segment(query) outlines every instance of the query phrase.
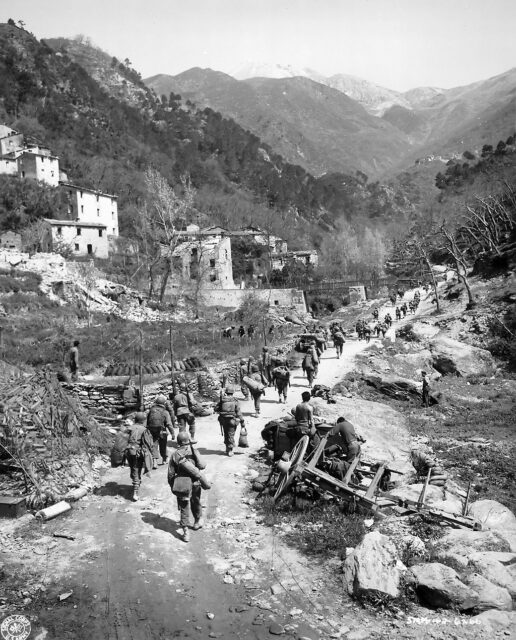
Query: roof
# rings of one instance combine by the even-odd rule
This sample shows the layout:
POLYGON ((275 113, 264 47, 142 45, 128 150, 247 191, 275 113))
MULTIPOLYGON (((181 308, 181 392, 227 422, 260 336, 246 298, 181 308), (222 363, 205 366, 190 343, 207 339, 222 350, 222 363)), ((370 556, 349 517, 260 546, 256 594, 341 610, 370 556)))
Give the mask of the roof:
POLYGON ((60 181, 60 185, 64 187, 74 189, 80 191, 85 191, 96 194, 96 195, 100 195, 114 199, 118 199, 118 196, 111 194, 105 193, 100 191, 85 187, 72 184, 68 182, 60 181))
POLYGON ((194 248, 198 249, 199 247, 203 250, 210 250, 216 247, 221 243, 217 240, 208 241, 210 240, 205 240, 201 243, 194 241, 188 242, 184 242, 176 246, 172 254, 174 256, 178 256, 194 248))
POLYGON ((18 157, 21 155, 37 156, 55 159, 59 160, 58 156, 51 155, 44 153, 33 151, 27 148, 25 148, 18 151, 18 157))
POLYGON ((43 219, 48 223, 53 226, 66 226, 83 227, 98 228, 107 229, 107 225, 100 223, 89 222, 77 221, 66 220, 50 219, 43 219))

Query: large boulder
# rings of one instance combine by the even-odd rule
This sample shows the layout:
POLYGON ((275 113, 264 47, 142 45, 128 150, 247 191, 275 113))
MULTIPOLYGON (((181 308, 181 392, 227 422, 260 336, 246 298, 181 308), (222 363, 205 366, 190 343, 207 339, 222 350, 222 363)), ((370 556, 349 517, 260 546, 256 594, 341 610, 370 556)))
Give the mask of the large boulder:
POLYGON ((510 548, 508 542, 496 532, 488 530, 482 531, 476 531, 468 529, 453 529, 449 533, 433 542, 431 548, 432 557, 439 558, 440 554, 455 554, 459 556, 468 556, 475 552, 488 551, 509 552, 510 548))
POLYGON ((422 603, 434 608, 452 608, 461 611, 471 611, 479 604, 480 598, 476 591, 463 583, 453 569, 442 564, 434 562, 412 566, 410 570, 414 576, 416 593, 422 603))
POLYGON ((387 536, 383 535, 376 530, 367 534, 347 558, 344 564, 344 580, 349 594, 357 596, 369 593, 379 593, 394 597, 399 596, 399 585, 401 573, 406 569, 399 560, 395 546, 387 536))
POLYGON ((492 583, 506 589, 510 593, 511 597, 516 599, 516 554, 506 554, 494 552, 475 552, 470 555, 468 565, 474 568, 476 572, 480 574, 492 583), (507 558, 513 558, 507 562, 502 562, 507 558))
MULTIPOLYGON (((425 506, 445 511, 451 514, 462 514, 462 502, 459 497, 446 491, 441 487, 429 485, 425 496, 425 506)), ((406 500, 417 502, 424 486, 425 485, 421 483, 398 487, 390 491, 390 494, 406 500)))
POLYGON ((491 500, 481 500, 471 504, 467 514, 478 520, 482 525, 483 529, 489 529, 495 531, 509 543, 511 551, 516 552, 516 516, 506 507, 497 501, 491 500))
POLYGON ((478 573, 473 573, 464 578, 463 582, 477 593, 478 597, 478 601, 472 611, 478 613, 492 609, 512 611, 512 599, 510 594, 507 589, 494 584, 478 573))
POLYGON ((442 335, 439 335, 430 341, 429 347, 432 354, 432 366, 443 375, 458 375, 462 376, 473 375, 488 375, 495 371, 495 365, 491 354, 486 350, 471 346, 462 342, 457 341, 442 335))
POLYGON ((516 611, 508 612, 509 611, 489 610, 475 616, 470 619, 470 623, 477 625, 478 630, 484 635, 479 634, 477 638, 493 638, 499 634, 505 633, 507 638, 514 637, 514 630, 516 627, 516 611))

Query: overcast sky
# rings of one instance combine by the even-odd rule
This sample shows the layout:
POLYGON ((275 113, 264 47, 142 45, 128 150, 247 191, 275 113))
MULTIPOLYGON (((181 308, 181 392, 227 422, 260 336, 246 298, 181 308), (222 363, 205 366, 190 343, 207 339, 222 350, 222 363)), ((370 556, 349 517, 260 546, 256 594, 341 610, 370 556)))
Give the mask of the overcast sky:
POLYGON ((177 74, 195 65, 230 72, 249 61, 307 66, 325 75, 340 73, 352 74, 393 89, 404 90, 418 86, 435 86, 447 88, 466 84, 498 74, 516 66, 516 0, 80 0, 0 0, 0 18, 5 22, 9 17, 26 22, 26 28, 39 38, 61 36, 72 37, 80 33, 90 37, 98 46, 121 59, 128 57, 144 77, 162 73, 177 74))

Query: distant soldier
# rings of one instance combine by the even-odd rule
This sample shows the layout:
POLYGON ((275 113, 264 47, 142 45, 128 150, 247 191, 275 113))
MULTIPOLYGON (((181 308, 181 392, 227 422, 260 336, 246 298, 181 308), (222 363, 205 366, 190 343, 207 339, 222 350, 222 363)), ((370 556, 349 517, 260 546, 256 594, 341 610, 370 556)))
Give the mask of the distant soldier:
POLYGON ((254 417, 258 417, 260 414, 261 406, 261 396, 265 394, 264 386, 267 386, 267 382, 257 364, 251 364, 250 373, 247 379, 246 383, 249 389, 252 399, 253 399, 255 412, 254 417))
POLYGON ((406 302, 401 306, 401 310, 403 314, 403 318, 405 318, 408 310, 406 302))
POLYGON ((271 325, 268 332, 268 334, 272 339, 274 336, 275 329, 274 325, 271 325))
POLYGON ((150 409, 147 418, 147 427, 152 437, 153 443, 153 469, 157 468, 158 459, 162 452, 160 452, 160 440, 163 436, 167 437, 167 431, 174 439, 174 431, 172 421, 169 412, 166 408, 167 401, 165 396, 160 394, 156 397, 154 405, 150 409))
POLYGON ((373 318, 374 320, 378 320, 379 316, 379 311, 376 307, 373 311, 373 318))
POLYGON ((78 376, 79 358, 79 353, 78 348, 80 343, 79 340, 75 340, 72 347, 69 349, 68 356, 68 363, 71 375, 72 381, 76 381, 78 376))
POLYGON ((320 356, 321 354, 317 348, 316 343, 312 341, 312 343, 307 352, 307 353, 311 354, 312 358, 313 365, 314 371, 314 380, 317 376, 320 362, 320 356))
POLYGON ((382 338, 385 338, 386 333, 388 329, 388 328, 387 324, 383 323, 381 323, 380 326, 380 331, 382 335, 382 338))
POLYGON ((384 323, 386 324, 388 328, 390 328, 392 324, 392 318, 390 314, 391 313, 387 313, 384 318, 384 323))
POLYGON ((281 365, 276 367, 272 371, 273 383, 278 393, 279 399, 279 403, 287 401, 288 388, 290 385, 290 372, 287 365, 281 365))
POLYGON ((225 390, 225 392, 221 397, 215 410, 220 414, 218 419, 222 429, 224 438, 224 443, 226 447, 226 452, 229 457, 233 456, 235 444, 235 433, 239 422, 241 427, 245 426, 244 420, 241 412, 239 403, 234 396, 234 391, 233 387, 228 385, 225 390))
POLYGON ((364 337, 364 324, 362 320, 358 320, 355 327, 356 332, 359 340, 362 340, 364 337))
POLYGON ((401 319, 401 312, 399 307, 396 307, 395 314, 397 322, 398 321, 401 319))
POLYGON ((366 341, 368 343, 370 342, 372 330, 369 324, 365 324, 363 327, 363 334, 366 341))
POLYGON ((296 421, 296 426, 290 431, 289 436, 293 439, 298 440, 305 435, 311 435, 314 428, 313 413, 313 407, 310 405, 311 393, 306 391, 302 393, 302 402, 297 405, 294 411, 294 417, 296 421))
POLYGON ((425 371, 421 371, 422 381, 422 407, 430 407, 430 385, 425 371))
POLYGON ((239 329, 238 330, 238 335, 240 340, 244 338, 246 333, 245 329, 243 325, 240 325, 239 329))
POLYGON ((196 444, 195 435, 196 429, 195 420, 195 416, 193 413, 193 407, 194 401, 191 394, 188 390, 187 386, 184 383, 180 385, 179 392, 173 397, 174 407, 174 411, 178 422, 179 432, 185 431, 188 424, 190 435, 190 440, 192 444, 196 444))
POLYGON ((270 353, 268 347, 264 346, 262 349, 261 363, 262 367, 262 371, 267 382, 268 386, 272 386, 273 383, 272 378, 272 361, 270 353))
POLYGON ((247 332, 248 338, 251 339, 253 338, 255 332, 255 328, 254 325, 250 324, 247 330, 247 332))
POLYGON ((345 342, 345 338, 343 332, 339 330, 338 330, 334 332, 333 336, 333 340, 336 351, 337 359, 339 359, 343 352, 343 346, 345 342))
POLYGON ((243 395, 245 399, 249 399, 249 389, 244 381, 244 377, 247 377, 249 374, 249 362, 245 359, 241 359, 239 365, 239 376, 240 388, 243 395))
POLYGON ((374 328, 375 334, 376 332, 376 337, 380 338, 381 327, 381 323, 379 322, 377 322, 374 328))
POLYGON ((304 357, 302 364, 302 368, 307 378, 309 388, 312 388, 313 384, 315 369, 315 365, 313 359, 313 354, 308 351, 304 357))

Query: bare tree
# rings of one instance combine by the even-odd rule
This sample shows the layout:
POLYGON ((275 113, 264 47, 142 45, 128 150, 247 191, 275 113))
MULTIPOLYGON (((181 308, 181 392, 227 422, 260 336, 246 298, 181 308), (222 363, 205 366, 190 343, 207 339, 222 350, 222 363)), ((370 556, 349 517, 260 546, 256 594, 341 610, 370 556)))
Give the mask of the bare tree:
POLYGON ((22 248, 30 253, 38 252, 43 250, 45 241, 49 236, 50 232, 49 225, 43 220, 39 219, 25 228, 22 232, 22 248))
POLYGON ((447 252, 455 266, 455 270, 459 279, 465 287, 468 297, 468 308, 475 306, 475 302, 468 279, 469 259, 469 246, 461 241, 460 235, 448 228, 445 222, 440 225, 440 232, 444 241, 444 248, 447 252))
POLYGON ((148 262, 149 288, 149 298, 152 298, 155 292, 157 272, 163 268, 159 297, 159 301, 163 300, 167 284, 172 268, 172 255, 179 239, 179 231, 193 210, 194 190, 187 176, 181 179, 181 193, 179 194, 171 187, 166 179, 155 169, 149 167, 145 174, 145 181, 147 189, 147 199, 141 213, 140 240, 141 245, 148 262))

